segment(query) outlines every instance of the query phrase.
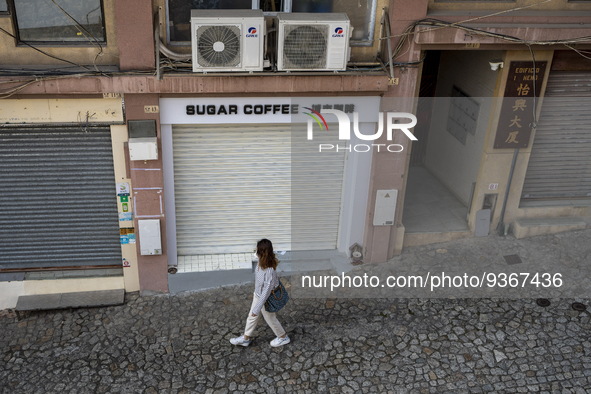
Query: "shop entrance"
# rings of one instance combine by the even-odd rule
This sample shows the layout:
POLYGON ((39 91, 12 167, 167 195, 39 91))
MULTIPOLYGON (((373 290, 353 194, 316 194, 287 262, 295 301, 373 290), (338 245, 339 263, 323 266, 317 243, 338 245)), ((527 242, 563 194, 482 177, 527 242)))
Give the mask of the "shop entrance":
POLYGON ((418 121, 415 131, 418 141, 413 144, 406 191, 403 221, 406 231, 405 246, 443 241, 471 235, 467 220, 480 164, 485 134, 489 119, 491 100, 496 83, 497 73, 491 70, 489 63, 490 59, 501 57, 502 52, 482 51, 426 51, 423 65, 417 114, 418 121))

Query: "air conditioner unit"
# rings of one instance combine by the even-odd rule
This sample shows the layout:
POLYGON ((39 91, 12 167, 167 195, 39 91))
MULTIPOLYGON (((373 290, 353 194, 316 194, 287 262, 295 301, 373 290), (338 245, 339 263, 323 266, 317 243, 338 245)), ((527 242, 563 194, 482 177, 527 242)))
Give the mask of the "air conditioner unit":
POLYGON ((265 24, 262 10, 223 10, 191 10, 192 58, 194 72, 247 71, 262 71, 263 67, 265 24))
POLYGON ((348 16, 343 13, 279 13, 278 17, 278 43, 277 68, 281 71, 310 71, 314 70, 323 71, 329 70, 334 71, 345 70, 349 57, 349 41, 351 33, 351 28, 348 16))

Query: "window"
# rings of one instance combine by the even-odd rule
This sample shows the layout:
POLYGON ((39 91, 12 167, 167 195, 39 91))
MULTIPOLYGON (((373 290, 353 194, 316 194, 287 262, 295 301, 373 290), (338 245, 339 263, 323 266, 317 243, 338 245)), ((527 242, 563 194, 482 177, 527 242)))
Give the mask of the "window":
POLYGON ((7 13, 8 11, 7 5, 7 1, 5 0, 0 0, 0 14, 3 13, 7 13))
POLYGON ((246 9, 257 8, 251 0, 239 0, 235 1, 229 0, 168 0, 169 42, 191 42, 190 17, 192 9, 246 9))
POLYGON ((16 26, 20 40, 28 42, 69 43, 76 43, 105 41, 102 5, 101 0, 13 0, 16 26))
POLYGON ((265 13, 286 12, 330 12, 347 13, 353 27, 353 33, 351 44, 372 46, 375 23, 376 6, 377 0, 360 1, 356 0, 168 0, 168 16, 169 42, 185 45, 191 40, 190 33, 190 17, 191 9, 262 9, 265 13))
MULTIPOLYGON (((353 28, 353 34, 351 38, 351 46, 369 46, 373 45, 373 39, 375 23, 376 7, 377 0, 360 1, 356 0, 331 0, 327 1, 323 0, 325 2, 332 3, 332 12, 346 13, 351 21, 351 25, 353 28)), ((318 2, 313 0, 308 0, 308 2, 318 2)))

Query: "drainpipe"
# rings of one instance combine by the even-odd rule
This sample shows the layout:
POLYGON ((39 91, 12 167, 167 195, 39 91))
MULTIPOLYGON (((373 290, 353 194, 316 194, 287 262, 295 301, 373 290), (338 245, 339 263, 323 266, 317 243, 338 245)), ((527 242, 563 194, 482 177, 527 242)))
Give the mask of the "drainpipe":
POLYGON ((509 227, 505 226, 504 220, 507 202, 509 195, 511 185, 514 172, 519 151, 519 148, 515 148, 514 152, 511 166, 508 179, 504 198, 501 212, 498 226, 497 227, 497 234, 506 236, 508 232, 508 228, 509 227))

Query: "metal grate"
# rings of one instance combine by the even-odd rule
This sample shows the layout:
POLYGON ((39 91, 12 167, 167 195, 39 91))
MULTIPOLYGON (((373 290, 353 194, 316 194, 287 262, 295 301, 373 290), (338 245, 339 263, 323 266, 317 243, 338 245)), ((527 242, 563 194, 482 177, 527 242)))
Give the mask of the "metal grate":
POLYGON ((539 121, 536 130, 522 193, 523 200, 581 199, 589 199, 591 195, 591 166, 588 161, 591 154, 591 116, 588 105, 591 101, 591 75, 587 72, 561 72, 553 71, 549 77, 539 121))
POLYGON ((239 66, 241 62, 240 27, 235 25, 215 25, 213 26, 201 26, 196 30, 197 40, 198 62, 201 67, 235 67, 239 66))
POLYGON ((283 45, 283 60, 285 68, 290 69, 317 69, 326 67, 328 29, 328 25, 287 25, 285 28, 285 39, 283 45))
MULTIPOLYGON (((242 253, 252 251, 258 239, 267 238, 272 240, 276 250, 331 250, 336 248, 342 191, 345 154, 343 150, 326 155, 318 153, 316 148, 304 140, 306 148, 294 143, 293 133, 305 132, 305 124, 295 126, 285 125, 242 125, 238 126, 175 125, 173 129, 174 191, 176 214, 176 241, 178 256, 192 256, 242 253)), ((333 141, 328 133, 317 133, 313 140, 318 143, 333 141)))
POLYGON ((508 265, 522 264, 522 261, 519 255, 515 254, 511 255, 508 255, 504 256, 504 258, 508 265))
POLYGON ((64 128, 29 128, 5 129, 0 131, 0 183, 5 186, 0 192, 0 268, 13 269, 121 265, 121 254, 115 186, 110 128, 64 128))

